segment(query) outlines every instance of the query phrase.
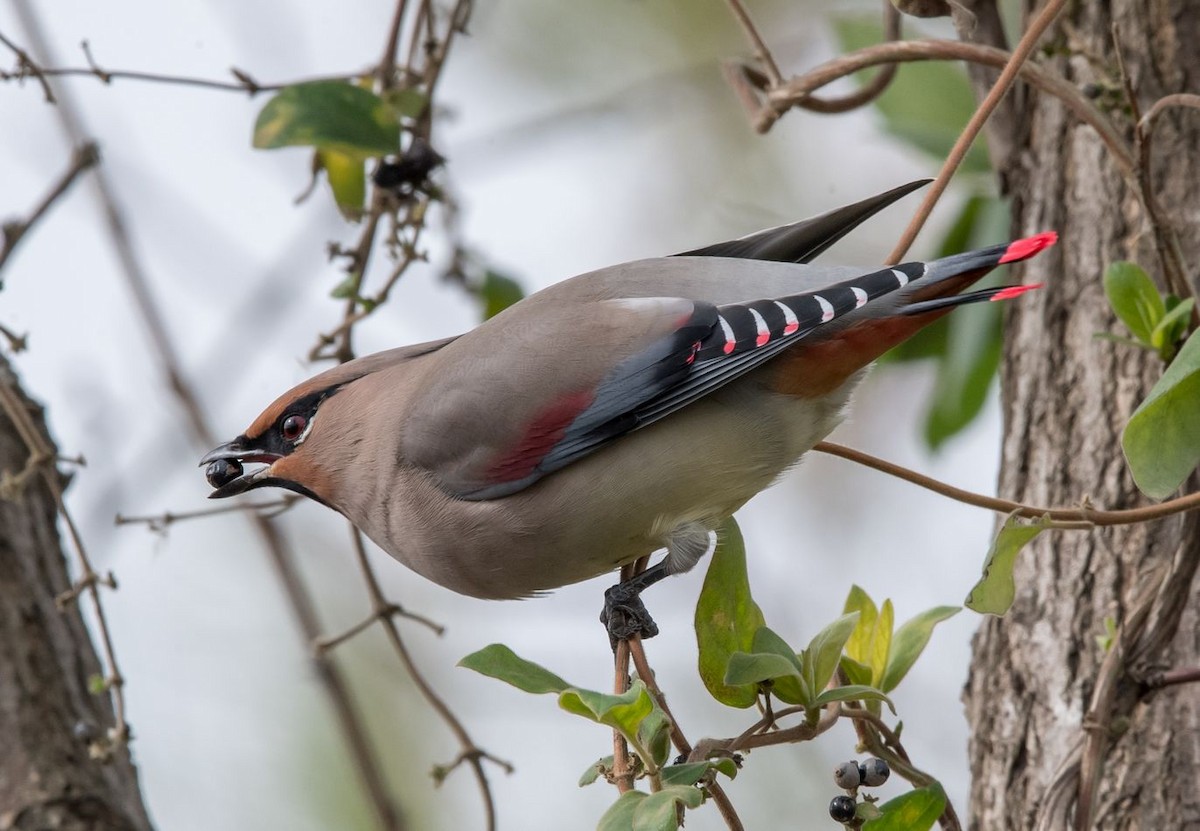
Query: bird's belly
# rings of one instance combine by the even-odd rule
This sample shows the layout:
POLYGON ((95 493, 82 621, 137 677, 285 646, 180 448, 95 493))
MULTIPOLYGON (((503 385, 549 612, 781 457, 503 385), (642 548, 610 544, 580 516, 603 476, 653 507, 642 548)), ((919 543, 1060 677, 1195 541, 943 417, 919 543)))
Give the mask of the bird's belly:
POLYGON ((765 393, 749 378, 725 388, 678 413, 633 433, 506 498, 473 502, 454 500, 440 515, 405 521, 406 528, 372 538, 406 540, 402 551, 389 552, 431 580, 460 593, 487 598, 525 597, 610 572, 620 565, 666 547, 676 529, 693 523, 712 530, 758 492, 764 489, 837 424, 849 391, 800 402, 790 396, 765 393))

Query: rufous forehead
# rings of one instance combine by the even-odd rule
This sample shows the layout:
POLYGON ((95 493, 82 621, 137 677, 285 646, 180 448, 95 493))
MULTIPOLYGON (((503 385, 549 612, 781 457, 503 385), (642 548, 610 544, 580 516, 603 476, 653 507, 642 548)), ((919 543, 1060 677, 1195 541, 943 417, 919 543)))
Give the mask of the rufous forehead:
POLYGON ((291 404, 309 395, 328 388, 330 384, 324 373, 302 383, 280 396, 259 415, 251 424, 244 433, 246 437, 251 439, 259 437, 275 424, 291 404))

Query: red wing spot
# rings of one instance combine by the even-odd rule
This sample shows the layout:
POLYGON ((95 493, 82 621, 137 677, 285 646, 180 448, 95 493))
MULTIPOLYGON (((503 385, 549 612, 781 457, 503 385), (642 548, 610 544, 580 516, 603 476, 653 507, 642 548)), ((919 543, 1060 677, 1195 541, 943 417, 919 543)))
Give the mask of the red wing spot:
POLYGON ((489 467, 485 475, 488 481, 495 483, 519 480, 533 473, 538 464, 562 437, 570 425, 594 401, 594 390, 589 389, 566 394, 542 410, 533 418, 522 437, 511 449, 489 467))
POLYGON ((1039 284, 1019 285, 1005 288, 995 293, 989 300, 992 302, 1011 299, 1019 296, 1029 291, 1042 288, 1044 284, 1038 283, 1039 284))
POLYGON ((1031 257, 1057 242, 1058 234, 1054 231, 1047 231, 1031 237, 1015 241, 1010 244, 998 262, 1000 264, 1019 261, 1031 257))
POLYGON ((723 353, 727 355, 731 353, 735 350, 736 346, 736 342, 732 340, 727 340, 723 347, 723 353))
POLYGON ((792 334, 799 329, 799 323, 788 323, 783 332, 784 336, 792 334))

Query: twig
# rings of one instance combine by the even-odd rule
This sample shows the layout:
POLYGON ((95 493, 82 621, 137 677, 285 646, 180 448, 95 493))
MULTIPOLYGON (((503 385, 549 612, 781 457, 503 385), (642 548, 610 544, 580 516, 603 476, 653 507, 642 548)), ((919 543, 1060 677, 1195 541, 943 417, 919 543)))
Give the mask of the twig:
POLYGON ((389 29, 382 56, 376 71, 376 77, 381 90, 388 90, 394 85, 396 61, 399 45, 399 40, 409 0, 398 0, 389 29))
MULTIPOLYGON (((838 79, 869 67, 886 64, 938 60, 959 60, 1001 69, 1008 65, 1011 56, 1008 52, 992 47, 949 40, 913 40, 879 44, 838 57, 786 82, 783 87, 767 95, 767 107, 758 112, 755 127, 760 132, 766 132, 782 114, 793 107, 801 106, 801 102, 814 91, 838 79)), ((1020 67, 1019 76, 1023 81, 1042 92, 1058 99, 1082 121, 1095 129, 1124 174, 1132 175, 1135 162, 1124 139, 1116 129, 1077 88, 1061 78, 1042 69, 1036 64, 1027 62, 1020 67)))
POLYGON ((955 142, 938 175, 925 194, 920 205, 885 263, 890 264, 898 263, 904 257, 975 140, 1012 85, 1040 39, 1064 7, 1067 0, 1047 0, 1043 8, 1030 23, 1000 75, 955 142))
MULTIPOLYGON (((669 722, 672 742, 679 753, 690 759, 693 748, 680 728, 674 715, 669 708, 664 694, 657 684, 654 673, 649 664, 641 637, 635 636, 628 641, 629 651, 636 671, 659 706, 667 717, 669 722)), ((705 786, 730 831, 744 831, 744 826, 724 789, 714 778, 705 786)))
POLYGON ((206 518, 221 514, 246 512, 255 513, 268 518, 272 518, 289 509, 301 499, 298 495, 288 494, 279 499, 264 502, 234 503, 201 510, 177 512, 166 512, 157 515, 139 516, 127 516, 117 513, 113 523, 118 526, 137 524, 145 524, 150 531, 163 532, 171 525, 178 522, 201 518, 206 518))
POLYGON ((863 465, 919 486, 962 503, 1006 514, 1011 514, 1032 519, 1046 517, 1055 522, 1081 522, 1096 526, 1114 526, 1135 524, 1160 519, 1200 508, 1200 491, 1154 505, 1137 508, 1117 510, 1101 510, 1088 507, 1079 508, 1045 507, 1034 506, 972 492, 952 486, 912 470, 847 447, 829 442, 820 442, 812 449, 863 465))
MULTIPOLYGON (((888 728, 882 719, 864 708, 849 706, 842 709, 842 716, 852 720, 861 745, 875 756, 882 758, 902 777, 916 787, 926 787, 936 782, 936 778, 915 767, 896 734, 888 728)), ((961 822, 951 802, 947 800, 939 822, 946 831, 961 831, 961 822)))
POLYGON ((1176 93, 1164 96, 1156 101, 1141 119, 1139 124, 1149 135, 1157 118, 1170 107, 1182 107, 1200 110, 1200 95, 1188 93, 1176 93))
MULTIPOLYGON (((95 143, 89 142, 77 148, 72 155, 70 166, 59 178, 50 190, 34 208, 25 219, 10 221, 3 224, 3 245, 0 249, 0 270, 4 267, 9 257, 26 234, 42 217, 47 211, 71 186, 80 175, 99 161, 99 152, 95 143)), ((10 342, 16 342, 10 337, 10 342)))
POLYGON ((24 351, 28 348, 28 333, 19 335, 4 325, 0 323, 0 336, 2 336, 8 341, 9 347, 15 354, 24 351))
MULTIPOLYGON (((93 176, 111 239, 117 251, 124 277, 153 342, 169 388, 186 414, 193 436, 207 448, 214 443, 213 434, 190 386, 184 379, 174 346, 150 291, 146 275, 136 254, 112 187, 102 167, 97 167, 93 176)), ((315 674, 332 705, 359 776, 381 826, 386 829, 402 829, 404 825, 398 810, 390 797, 360 714, 352 701, 341 673, 329 658, 313 657, 315 674)), ((291 554, 269 521, 255 516, 252 521, 271 559, 306 643, 319 635, 320 627, 314 606, 293 566, 291 554)), ((77 146, 86 145, 85 132, 71 97, 60 90, 60 105, 54 109, 70 141, 77 146)), ((28 0, 13 0, 13 4, 35 52, 40 56, 49 55, 39 20, 28 0)))
MULTIPOLYGON (((1143 120, 1139 103, 1126 67, 1117 24, 1112 23, 1112 41, 1121 84, 1134 121, 1134 153, 1138 160, 1135 189, 1150 221, 1156 248, 1162 264, 1167 285, 1176 296, 1183 299, 1193 295, 1187 276, 1190 272, 1174 224, 1168 221, 1159 203, 1151 177, 1151 128, 1153 121, 1143 120)), ((1200 311, 1193 306, 1190 314, 1193 326, 1200 324, 1200 311)))
POLYGON ((741 0, 726 0, 734 16, 742 27, 755 52, 755 57, 762 65, 772 88, 780 86, 783 82, 783 78, 771 52, 767 47, 748 13, 743 6, 741 0))
POLYGON ((1179 668, 1155 674, 1148 678, 1145 683, 1149 689, 1161 689, 1173 685, 1195 683, 1200 683, 1200 666, 1179 668))
MULTIPOLYGON (((488 831, 496 831, 496 816, 493 796, 483 765, 484 759, 495 763, 508 773, 513 771, 512 764, 494 756, 478 746, 457 717, 416 666, 399 631, 394 618, 399 607, 386 599, 369 560, 361 532, 351 526, 352 543, 369 596, 374 615, 366 623, 379 621, 407 673, 425 699, 455 736, 460 746, 460 752, 455 762, 441 769, 444 776, 464 761, 470 764, 478 783, 485 809, 488 831)), ((400 610, 400 614, 423 623, 440 634, 441 627, 424 618, 400 610)))
MULTIPOLYGON (((799 108, 823 114, 836 114, 845 113, 866 105, 878 98, 889 87, 897 72, 897 63, 886 64, 856 91, 843 96, 824 98, 811 93, 797 100, 794 105, 799 108)), ((727 81, 739 97, 752 120, 758 125, 763 106, 757 91, 770 92, 775 86, 767 76, 746 65, 731 61, 724 61, 722 68, 727 81)), ((897 8, 888 0, 883 0, 884 23, 883 28, 883 42, 893 42, 899 40, 901 33, 901 16, 897 8)), ((769 123, 758 131, 764 132, 769 123)))
POLYGON ((37 80, 43 91, 45 101, 50 104, 57 103, 51 87, 47 80, 47 71, 40 67, 29 55, 26 51, 18 46, 1 32, 0 35, 0 42, 14 52, 18 61, 18 71, 14 74, 0 72, 0 80, 6 80, 12 78, 22 79, 31 74, 37 80))
POLYGON ((37 78, 43 89, 49 103, 56 103, 47 78, 91 76, 107 85, 116 80, 128 80, 223 91, 244 92, 251 97, 263 92, 277 91, 290 86, 311 81, 333 81, 350 82, 362 76, 362 72, 337 74, 273 83, 259 83, 245 71, 232 66, 230 70, 236 81, 223 81, 207 78, 130 70, 112 70, 100 68, 91 57, 90 49, 86 41, 82 44, 89 67, 43 67, 33 62, 25 52, 0 32, 0 41, 17 55, 20 69, 17 73, 0 71, 0 81, 15 79, 20 80, 28 74, 37 78))

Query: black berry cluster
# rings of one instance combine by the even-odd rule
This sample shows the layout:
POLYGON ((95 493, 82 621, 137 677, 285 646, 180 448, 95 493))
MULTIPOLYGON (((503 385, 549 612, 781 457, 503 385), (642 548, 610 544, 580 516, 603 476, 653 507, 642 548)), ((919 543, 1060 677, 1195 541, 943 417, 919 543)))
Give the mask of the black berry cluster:
POLYGON ((837 786, 849 792, 848 795, 839 795, 832 799, 829 808, 830 816, 836 821, 846 826, 857 827, 862 821, 855 822, 857 814, 857 790, 861 787, 876 787, 885 783, 890 775, 890 768, 884 760, 876 758, 869 758, 861 762, 853 760, 842 763, 835 767, 833 776, 837 786))

